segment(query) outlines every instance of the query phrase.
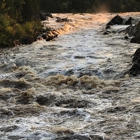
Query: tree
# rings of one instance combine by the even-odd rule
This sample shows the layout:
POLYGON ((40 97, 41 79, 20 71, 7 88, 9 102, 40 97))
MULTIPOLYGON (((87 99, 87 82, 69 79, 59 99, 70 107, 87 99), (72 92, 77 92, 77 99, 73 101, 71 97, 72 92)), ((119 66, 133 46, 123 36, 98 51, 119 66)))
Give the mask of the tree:
POLYGON ((22 14, 21 13, 23 21, 29 21, 33 19, 39 12, 39 0, 24 0, 25 3, 23 4, 21 12, 22 14))

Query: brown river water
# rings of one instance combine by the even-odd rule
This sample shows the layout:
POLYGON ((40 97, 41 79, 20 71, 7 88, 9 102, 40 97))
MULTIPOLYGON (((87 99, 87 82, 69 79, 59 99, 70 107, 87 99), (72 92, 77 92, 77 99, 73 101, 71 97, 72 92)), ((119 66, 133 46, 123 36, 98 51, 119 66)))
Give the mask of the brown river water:
MULTIPOLYGON (((68 18, 73 20, 72 22, 66 23, 56 23, 55 18, 47 20, 43 24, 55 29, 59 32, 59 36, 52 41, 48 42, 44 40, 38 41, 30 45, 23 45, 8 49, 1 49, 0 54, 1 59, 0 60, 0 140, 139 140, 140 138, 140 77, 131 77, 127 74, 122 74, 131 67, 131 56, 140 45, 138 44, 131 44, 127 41, 123 39, 125 34, 121 33, 111 34, 105 36, 102 31, 108 21, 117 14, 103 13, 99 13, 97 14, 53 14, 54 17, 68 18)), ((121 13, 122 18, 132 16, 140 17, 140 13, 121 13)))

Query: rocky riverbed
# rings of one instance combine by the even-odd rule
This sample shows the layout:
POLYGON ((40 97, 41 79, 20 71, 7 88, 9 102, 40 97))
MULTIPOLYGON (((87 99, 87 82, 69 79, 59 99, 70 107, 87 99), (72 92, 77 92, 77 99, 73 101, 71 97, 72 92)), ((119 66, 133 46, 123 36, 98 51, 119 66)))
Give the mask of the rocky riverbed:
MULTIPOLYGON (((45 40, 37 41, 30 45, 22 45, 7 49, 1 49, 0 56, 0 118, 0 140, 133 140, 140 139, 140 96, 139 92, 140 76, 132 77, 125 73, 132 65, 131 56, 140 45, 138 44, 132 44, 128 41, 124 39, 124 33, 111 33, 107 35, 103 35, 103 30, 107 22, 117 14, 103 13, 99 13, 97 14, 53 14, 54 18, 44 21, 44 25, 55 29, 59 33, 59 37, 47 43, 45 40), (71 19, 70 22, 56 22, 56 17, 58 17, 71 19)), ((140 17, 140 13, 120 13, 121 16, 126 18, 130 16, 136 17, 140 17)))

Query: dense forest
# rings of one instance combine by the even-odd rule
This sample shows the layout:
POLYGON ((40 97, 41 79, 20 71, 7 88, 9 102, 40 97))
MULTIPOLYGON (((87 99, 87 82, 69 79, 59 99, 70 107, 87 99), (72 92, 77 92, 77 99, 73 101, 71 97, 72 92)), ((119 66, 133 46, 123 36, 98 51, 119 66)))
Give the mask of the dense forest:
MULTIPOLYGON (((26 44, 32 43, 35 40, 38 33, 41 28, 40 21, 38 20, 34 20, 37 18, 35 17, 38 13, 39 9, 39 1, 37 0, 0 0, 0 14, 1 12, 0 19, 0 47, 6 47, 13 46, 17 44, 16 42, 24 42, 26 44)), ((17 43, 19 44, 21 43, 17 43)))
POLYGON ((23 40, 26 44, 31 43, 34 41, 41 30, 41 26, 39 17, 39 13, 41 12, 62 13, 66 12, 67 13, 71 13, 88 12, 92 13, 97 12, 123 12, 136 11, 140 11, 140 1, 138 0, 0 0, 0 14, 1 12, 0 19, 0 46, 14 46, 16 41, 20 40, 21 44, 23 40))
POLYGON ((136 11, 140 11, 140 0, 40 0, 40 3, 41 9, 48 10, 50 12, 83 12, 104 12, 104 10, 110 12, 123 12, 136 11))

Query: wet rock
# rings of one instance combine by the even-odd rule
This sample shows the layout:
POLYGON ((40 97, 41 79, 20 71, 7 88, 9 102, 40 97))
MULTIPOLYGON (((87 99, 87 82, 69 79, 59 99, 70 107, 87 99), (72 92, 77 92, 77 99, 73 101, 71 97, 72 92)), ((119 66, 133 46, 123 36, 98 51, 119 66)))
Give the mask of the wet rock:
POLYGON ((140 74, 140 68, 137 64, 133 64, 131 68, 129 70, 129 74, 134 76, 138 76, 136 75, 140 74))
POLYGON ((126 39, 126 40, 130 38, 126 35, 125 37, 124 35, 124 39, 126 39))
MULTIPOLYGON (((140 74, 140 48, 138 48, 132 56, 132 63, 133 63, 131 68, 129 70, 129 74, 133 76, 138 76, 136 75, 140 74)), ((127 33, 129 37, 132 37, 130 41, 132 43, 140 43, 140 21, 134 26, 129 26, 126 30, 126 35, 127 33)))
POLYGON ((59 36, 58 35, 57 33, 53 31, 50 31, 42 34, 42 38, 46 40, 46 41, 50 41, 59 36))
POLYGON ((129 37, 133 36, 134 31, 132 30, 134 30, 134 26, 131 25, 127 27, 125 31, 125 34, 129 36, 129 37))
POLYGON ((131 17, 128 17, 130 18, 126 20, 124 24, 125 25, 131 25, 133 20, 135 20, 131 17))
POLYGON ((132 66, 129 70, 129 74, 134 76, 138 76, 136 75, 140 74, 140 48, 138 48, 132 56, 132 61, 133 65, 132 66))
POLYGON ((136 43, 140 44, 140 35, 137 35, 131 39, 130 42, 131 43, 136 43))
POLYGON ((140 20, 136 25, 132 26, 130 26, 127 28, 126 29, 125 33, 129 35, 129 37, 131 37, 133 38, 129 41, 132 43, 140 43, 140 39, 139 41, 140 37, 140 20))
POLYGON ((139 57, 140 59, 140 48, 138 48, 131 57, 132 57, 132 62, 134 63, 139 57))
POLYGON ((56 22, 71 22, 72 20, 67 18, 63 18, 57 17, 56 20, 56 22))
POLYGON ((126 31, 126 28, 129 28, 126 26, 127 27, 123 26, 125 27, 121 27, 118 29, 113 29, 113 25, 132 25, 133 18, 131 17, 130 17, 126 20, 120 16, 118 15, 117 15, 111 19, 106 25, 105 30, 103 33, 105 35, 112 33, 121 33, 126 31))
POLYGON ((111 33, 111 31, 106 31, 102 34, 105 35, 107 35, 111 33))
POLYGON ((118 15, 117 15, 111 19, 112 20, 108 22, 106 26, 109 27, 111 25, 117 25, 115 24, 120 25, 122 25, 124 20, 123 18, 118 15))
POLYGON ((111 28, 110 25, 106 25, 105 29, 110 29, 111 28))
POLYGON ((48 41, 52 40, 58 36, 59 35, 49 35, 46 37, 46 41, 48 41))

